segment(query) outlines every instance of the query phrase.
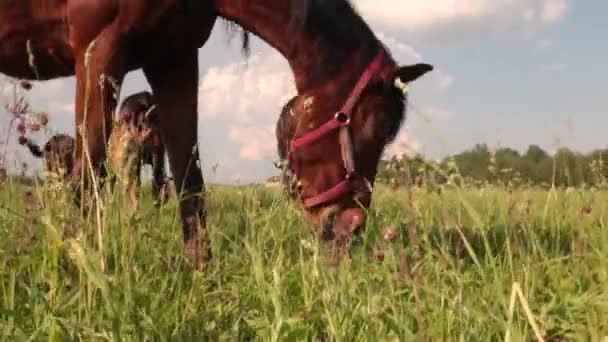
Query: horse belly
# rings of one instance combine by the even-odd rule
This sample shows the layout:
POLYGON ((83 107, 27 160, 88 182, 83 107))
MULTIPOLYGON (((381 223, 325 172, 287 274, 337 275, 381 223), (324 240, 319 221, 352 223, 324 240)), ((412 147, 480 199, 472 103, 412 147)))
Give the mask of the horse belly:
POLYGON ((22 0, 5 3, 0 7, 0 73, 17 78, 46 80, 66 76, 74 75, 74 59, 68 40, 68 29, 65 17, 65 0, 47 1, 47 8, 43 8, 42 4, 38 6, 39 0, 22 0))

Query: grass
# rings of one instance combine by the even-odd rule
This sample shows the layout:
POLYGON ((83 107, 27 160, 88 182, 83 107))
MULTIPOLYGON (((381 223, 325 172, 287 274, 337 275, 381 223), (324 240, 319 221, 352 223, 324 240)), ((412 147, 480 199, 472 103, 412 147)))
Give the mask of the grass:
POLYGON ((371 340, 494 341, 508 338, 512 341, 535 340, 537 335, 548 341, 605 341, 608 334, 608 194, 599 191, 583 190, 549 192, 525 188, 511 190, 489 186, 432 192, 423 189, 413 190, 410 201, 404 192, 379 187, 366 231, 354 241, 351 256, 337 267, 329 267, 325 252, 312 237, 297 207, 287 202, 277 190, 260 187, 211 187, 208 200, 213 259, 205 273, 188 271, 184 264, 178 213, 174 199, 161 209, 154 208, 147 189, 143 192, 142 210, 135 218, 128 217, 126 196, 107 196, 101 224, 77 214, 58 182, 33 187, 33 192, 28 198, 25 187, 14 183, 0 186, 0 336, 7 341, 44 340, 270 340, 333 340, 338 341, 371 340))

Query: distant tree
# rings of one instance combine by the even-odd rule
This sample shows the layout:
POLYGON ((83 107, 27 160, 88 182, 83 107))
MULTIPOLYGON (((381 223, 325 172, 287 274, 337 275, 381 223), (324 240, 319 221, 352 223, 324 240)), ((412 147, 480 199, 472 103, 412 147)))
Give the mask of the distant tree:
POLYGON ((541 148, 537 145, 529 145, 529 146, 525 154, 524 153, 524 158, 525 158, 535 163, 538 163, 547 158, 549 158, 549 155, 541 148))
POLYGON ((555 181, 556 185, 565 186, 579 186, 584 182, 581 162, 581 158, 567 148, 560 148, 556 153, 554 157, 555 169, 555 181))
POLYGON ((394 184, 396 180, 401 184, 418 184, 427 183, 440 184, 444 182, 446 173, 454 162, 457 169, 463 179, 479 184, 486 182, 492 182, 505 185, 530 184, 541 186, 547 186, 553 184, 557 186, 574 186, 608 184, 608 150, 596 150, 586 154, 577 153, 565 148, 560 149, 552 156, 537 145, 530 145, 524 154, 520 154, 517 150, 510 148, 501 148, 492 153, 485 144, 477 144, 470 149, 443 159, 437 163, 427 160, 421 154, 411 157, 395 158, 381 161, 377 181, 388 184, 394 184), (436 166, 444 171, 436 172, 436 166))
POLYGON ((472 149, 453 156, 460 172, 465 178, 468 177, 479 180, 488 180, 489 178, 490 152, 486 144, 477 144, 472 149))

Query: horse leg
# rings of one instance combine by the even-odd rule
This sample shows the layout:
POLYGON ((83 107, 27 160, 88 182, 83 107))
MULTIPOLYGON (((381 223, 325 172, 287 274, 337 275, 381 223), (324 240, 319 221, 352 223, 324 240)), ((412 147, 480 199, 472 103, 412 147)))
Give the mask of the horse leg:
POLYGON ((117 23, 108 26, 100 33, 92 43, 77 45, 75 49, 76 61, 76 137, 74 153, 74 164, 73 175, 77 180, 83 177, 85 186, 89 189, 92 178, 104 171, 102 164, 105 158, 107 139, 111 132, 111 115, 115 108, 120 89, 126 71, 124 54, 119 50, 120 34, 117 23))
POLYGON ((166 179, 164 158, 165 152, 165 148, 164 143, 160 142, 152 147, 152 159, 153 179, 152 184, 153 196, 155 201, 155 205, 158 206, 165 203, 167 198, 166 191, 166 179))
POLYGON ((166 182, 167 182, 165 170, 165 145, 160 137, 155 132, 154 140, 150 147, 150 162, 152 165, 152 195, 154 199, 154 204, 157 208, 162 204, 166 203, 167 199, 166 182))
POLYGON ((190 262, 197 268, 202 268, 204 263, 210 256, 206 234, 206 215, 204 205, 204 183, 200 166, 197 143, 197 105, 198 71, 197 49, 172 53, 177 57, 144 67, 144 72, 152 88, 155 100, 158 105, 161 133, 163 142, 166 146, 180 204, 185 252, 190 262))

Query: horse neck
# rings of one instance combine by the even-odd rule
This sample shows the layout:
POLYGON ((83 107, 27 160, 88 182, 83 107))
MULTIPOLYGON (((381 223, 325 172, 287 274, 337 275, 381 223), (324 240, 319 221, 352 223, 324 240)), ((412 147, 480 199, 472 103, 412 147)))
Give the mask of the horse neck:
POLYGON ((293 73, 296 87, 300 94, 314 89, 329 88, 335 93, 348 91, 353 85, 381 46, 361 18, 350 18, 360 22, 354 22, 359 30, 358 37, 347 37, 348 43, 341 42, 333 44, 330 35, 337 36, 336 32, 300 29, 289 30, 294 24, 290 15, 291 1, 260 1, 224 0, 220 10, 221 16, 238 24, 248 31, 255 34, 275 49, 286 58, 293 73), (345 87, 336 87, 336 82, 345 87))

